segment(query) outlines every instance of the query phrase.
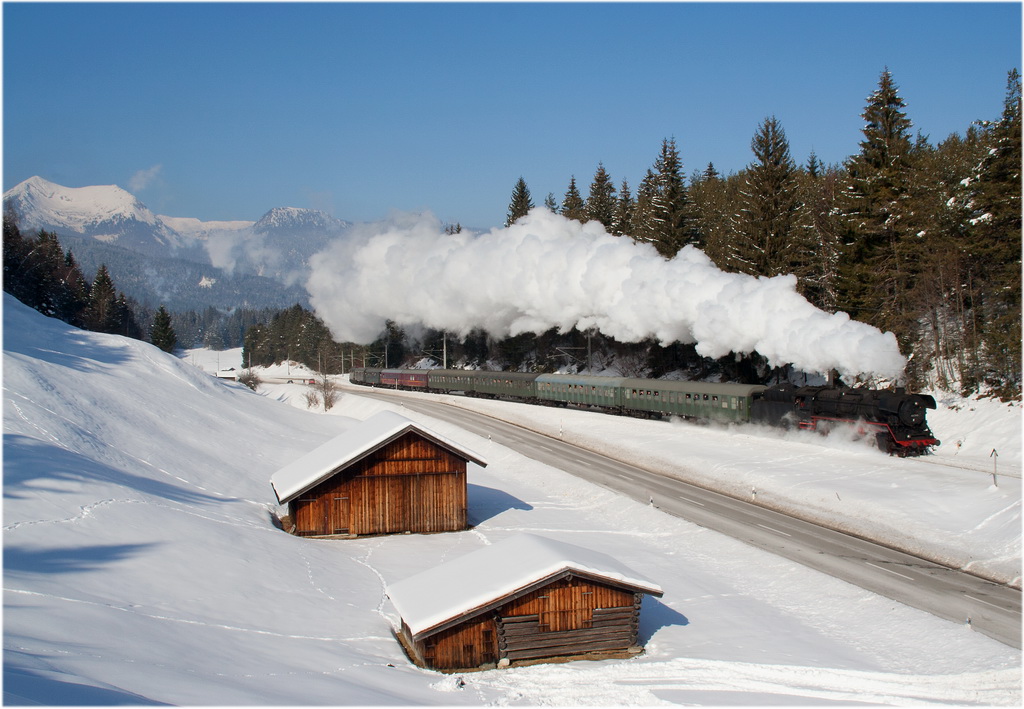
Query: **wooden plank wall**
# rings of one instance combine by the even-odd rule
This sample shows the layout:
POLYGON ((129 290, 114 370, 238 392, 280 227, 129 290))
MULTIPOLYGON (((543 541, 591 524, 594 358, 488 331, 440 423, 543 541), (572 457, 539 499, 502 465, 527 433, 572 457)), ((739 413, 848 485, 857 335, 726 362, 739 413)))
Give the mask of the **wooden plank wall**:
POLYGON ((291 512, 296 525, 296 533, 302 535, 319 535, 341 533, 358 535, 409 532, 420 533, 463 530, 467 525, 467 485, 466 460, 410 431, 312 489, 293 502, 291 512))
POLYGON ((489 612, 415 643, 418 659, 428 667, 445 670, 468 669, 505 658, 511 661, 591 653, 624 651, 637 645, 639 617, 643 594, 577 578, 569 577, 552 583, 489 612))
POLYGON ((498 645, 496 624, 492 614, 486 613, 464 623, 431 636, 415 644, 416 651, 425 666, 437 669, 465 669, 478 667, 487 664, 496 664, 498 660, 498 645))
POLYGON ((571 576, 532 592, 512 602, 502 609, 502 616, 537 615, 540 623, 552 631, 557 631, 588 627, 594 608, 633 607, 635 594, 631 591, 571 576))

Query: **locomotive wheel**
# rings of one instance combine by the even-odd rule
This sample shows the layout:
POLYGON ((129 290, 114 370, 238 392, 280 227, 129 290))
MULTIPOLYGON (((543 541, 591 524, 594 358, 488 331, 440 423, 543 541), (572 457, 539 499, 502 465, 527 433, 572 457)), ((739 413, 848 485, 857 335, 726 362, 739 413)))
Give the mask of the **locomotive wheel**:
POLYGON ((895 451, 895 445, 891 436, 887 433, 876 433, 876 445, 878 449, 890 455, 893 455, 895 451))

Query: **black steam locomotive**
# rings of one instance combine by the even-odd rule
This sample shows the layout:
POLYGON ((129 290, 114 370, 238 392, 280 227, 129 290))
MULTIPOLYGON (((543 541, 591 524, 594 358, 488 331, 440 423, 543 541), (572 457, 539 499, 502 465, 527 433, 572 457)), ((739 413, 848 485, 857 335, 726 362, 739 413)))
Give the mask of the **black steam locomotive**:
POLYGON ((856 426, 861 434, 874 436, 878 448, 889 453, 904 456, 926 453, 931 447, 939 444, 928 427, 926 421, 926 409, 936 409, 936 402, 932 396, 923 394, 908 394, 901 388, 889 391, 818 386, 797 387, 791 384, 783 384, 766 389, 755 396, 751 410, 751 421, 772 425, 818 431, 825 433, 839 424, 856 426))

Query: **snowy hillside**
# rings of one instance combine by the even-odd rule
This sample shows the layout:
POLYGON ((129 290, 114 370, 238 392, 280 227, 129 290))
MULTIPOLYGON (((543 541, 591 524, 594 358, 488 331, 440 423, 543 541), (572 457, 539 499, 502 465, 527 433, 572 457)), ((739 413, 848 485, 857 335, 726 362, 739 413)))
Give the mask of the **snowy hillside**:
POLYGON ((118 704, 533 705, 710 704, 937 703, 1017 706, 1021 700, 1020 653, 963 626, 937 619, 617 496, 441 422, 403 413, 482 454, 490 465, 470 470, 470 532, 328 541, 294 538, 273 527, 270 476, 289 461, 378 410, 402 408, 346 393, 328 416, 296 407, 302 386, 275 383, 264 396, 213 378, 197 367, 135 340, 78 331, 4 298, 4 691, 6 704, 118 704), (665 590, 663 599, 646 599, 640 625, 647 653, 634 659, 532 666, 448 676, 411 666, 391 634, 398 617, 382 590, 388 584, 524 530, 619 557, 665 590))

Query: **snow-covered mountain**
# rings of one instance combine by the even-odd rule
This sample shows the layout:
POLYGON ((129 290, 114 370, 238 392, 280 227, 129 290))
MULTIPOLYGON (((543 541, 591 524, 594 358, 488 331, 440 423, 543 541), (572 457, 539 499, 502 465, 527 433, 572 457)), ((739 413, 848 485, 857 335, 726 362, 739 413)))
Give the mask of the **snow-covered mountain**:
POLYGON ((268 277, 289 285, 303 281, 308 274, 310 258, 347 230, 352 223, 330 216, 323 211, 291 207, 278 207, 270 210, 248 228, 213 231, 208 235, 205 246, 211 263, 232 272, 240 271, 268 277))
POLYGON ((187 245, 189 240, 180 233, 163 222, 140 201, 127 191, 115 185, 93 186, 76 188, 63 187, 35 175, 4 194, 4 210, 14 210, 22 230, 43 229, 61 234, 71 234, 90 237, 96 240, 155 255, 187 245))
POLYGON ((270 210, 253 225, 253 231, 261 233, 279 233, 299 231, 320 232, 339 232, 351 226, 349 222, 333 217, 322 211, 291 207, 278 207, 270 210))
POLYGON ((131 193, 115 185, 68 188, 35 175, 4 193, 4 209, 13 211, 23 232, 43 229, 57 233, 83 266, 88 278, 100 263, 105 263, 118 286, 129 296, 151 306, 162 304, 173 310, 216 306, 281 307, 307 300, 299 285, 308 272, 309 259, 352 225, 318 210, 289 207, 272 208, 258 220, 201 221, 197 218, 156 215, 131 193), (169 275, 153 281, 152 273, 169 275))

